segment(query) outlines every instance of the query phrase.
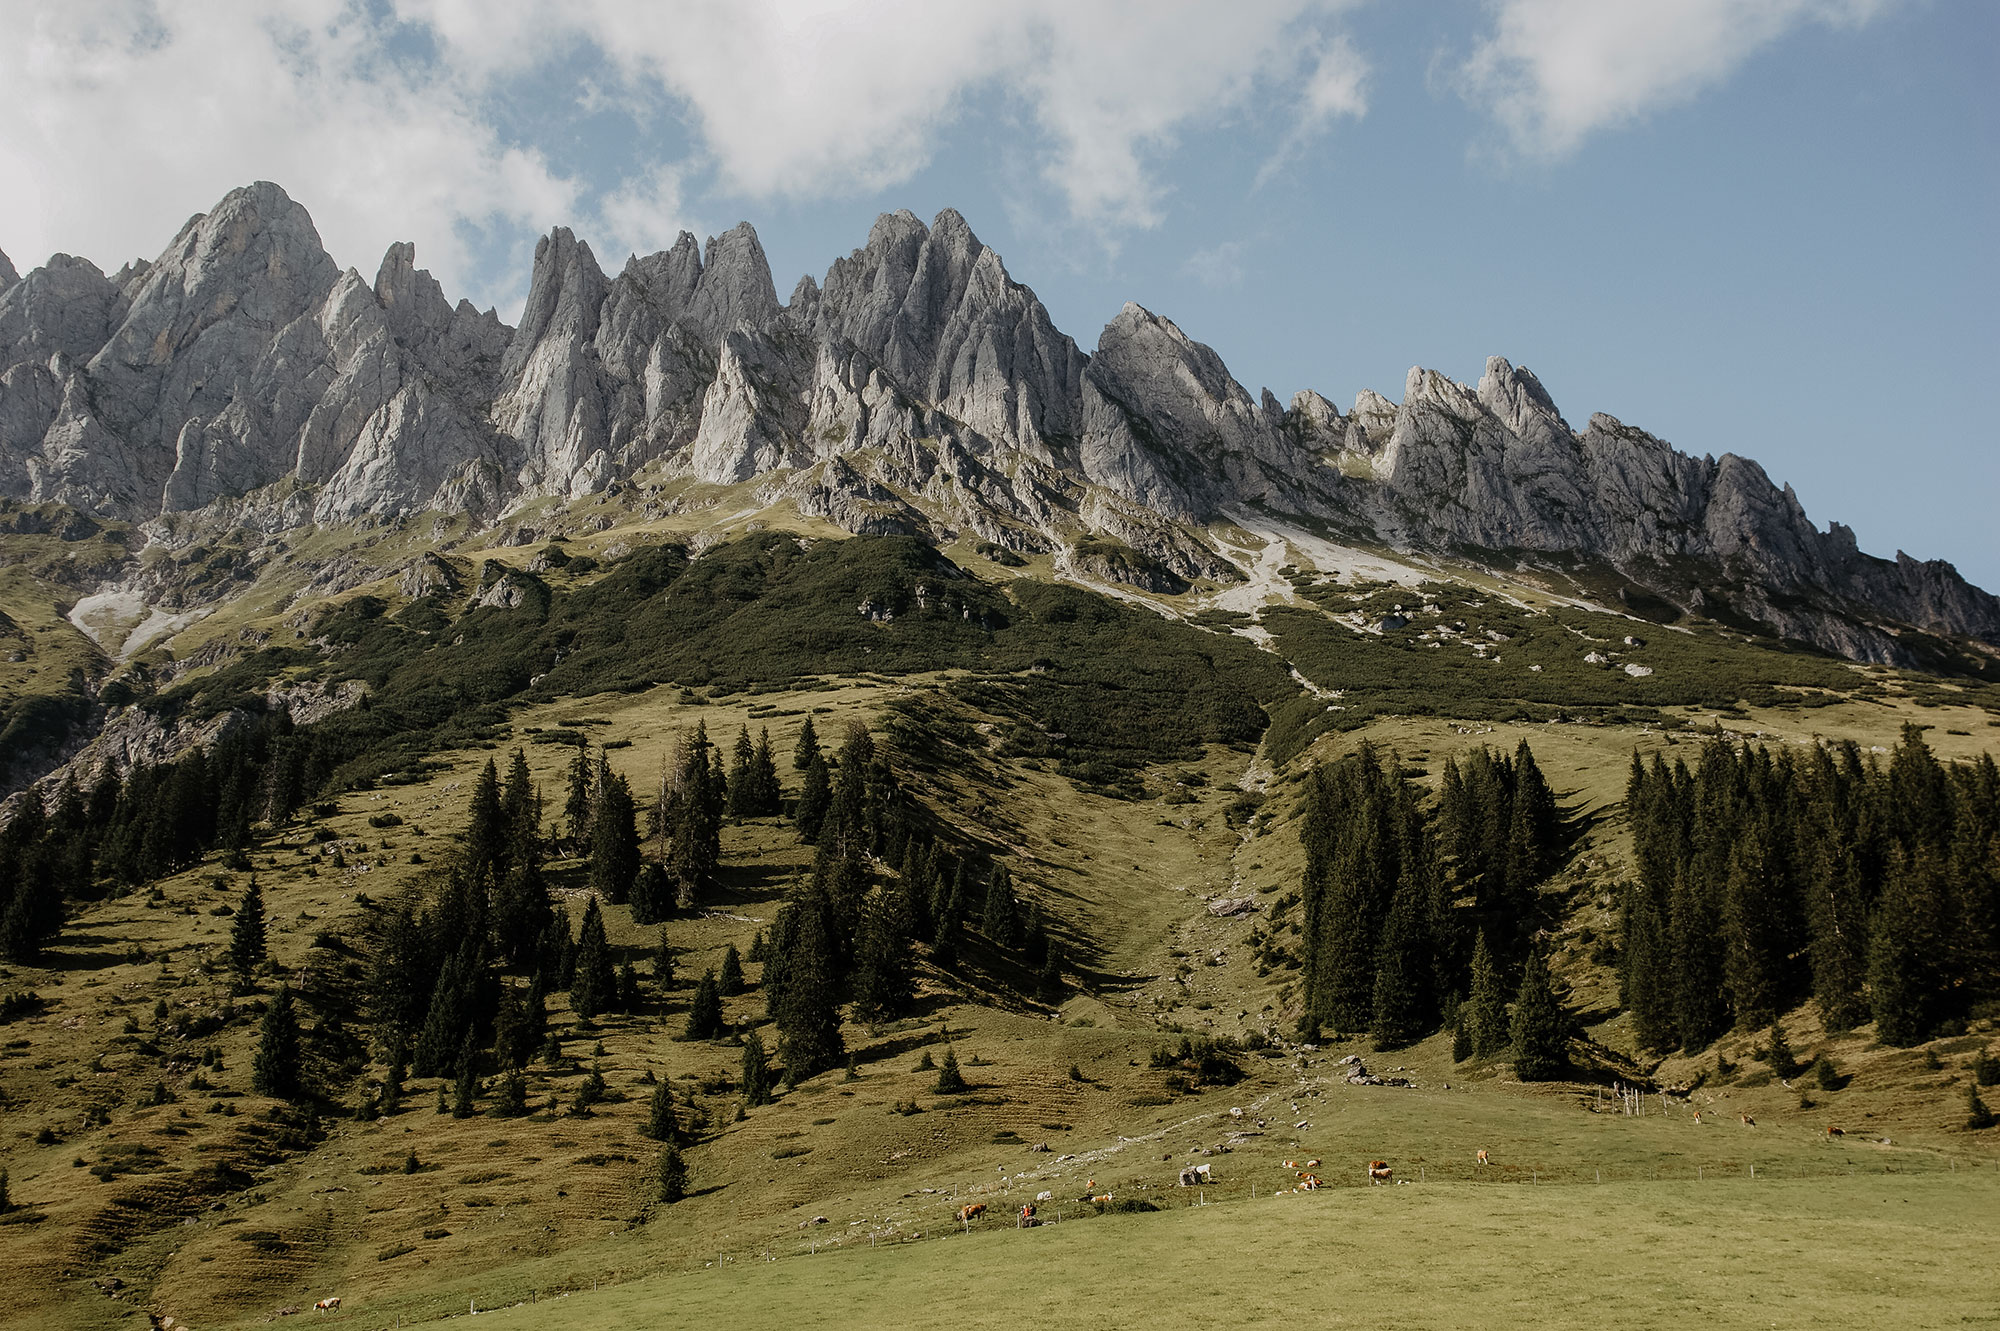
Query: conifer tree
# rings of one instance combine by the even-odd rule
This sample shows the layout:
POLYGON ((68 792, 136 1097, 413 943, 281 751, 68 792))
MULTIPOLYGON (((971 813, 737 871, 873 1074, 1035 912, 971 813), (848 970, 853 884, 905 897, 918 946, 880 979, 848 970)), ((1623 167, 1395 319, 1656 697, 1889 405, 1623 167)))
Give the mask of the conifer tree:
POLYGON ((1011 875, 1005 865, 996 863, 989 874, 981 920, 981 931, 997 948, 1010 949, 1018 943, 1018 904, 1013 891, 1011 875))
POLYGON ((962 862, 956 866, 949 889, 940 891, 941 903, 935 914, 935 930, 932 940, 932 961, 940 968, 948 971, 955 968, 959 960, 967 904, 966 895, 966 867, 962 862))
POLYGON ((381 1057, 384 1073, 377 1101, 379 1115, 384 1116, 397 1112, 404 1092, 404 1082, 409 1055, 408 1042, 401 1027, 393 1022, 383 1031, 381 1057))
POLYGON ((632 962, 628 960, 621 963, 617 969, 615 982, 616 1010, 622 1013, 632 1013, 639 1010, 641 1000, 637 972, 632 962))
POLYGON ((768 950, 764 931, 760 929, 755 934, 745 958, 749 962, 759 964, 766 962, 768 954, 768 950))
POLYGON ((1568 1067, 1568 1022, 1553 989, 1546 959, 1538 952, 1531 954, 1523 968, 1523 978, 1516 996, 1511 1028, 1515 1074, 1523 1081, 1548 1080, 1560 1076, 1568 1067))
POLYGON ((552 913, 552 906, 535 847, 531 844, 517 845, 509 871, 495 893, 491 913, 491 925, 497 952, 509 968, 523 972, 534 966, 540 941, 547 930, 552 913))
POLYGON ((807 769, 813 756, 820 754, 820 746, 812 719, 809 715, 803 723, 796 743, 792 764, 795 769, 803 773, 807 769))
POLYGON ((956 1095, 968 1091, 968 1085, 961 1072, 953 1047, 948 1045, 939 1068, 938 1076, 933 1087, 933 1093, 941 1095, 956 1095))
POLYGON ((495 1023, 495 1054, 503 1068, 524 1066, 540 1043, 530 1032, 526 1006, 521 991, 510 983, 502 986, 499 1008, 495 1023))
POLYGON ((717 978, 718 993, 726 997, 737 996, 744 992, 745 984, 741 958, 733 942, 726 947, 717 978))
POLYGON ((754 764, 755 760, 755 749, 746 725, 742 724, 733 746, 733 759, 728 778, 727 806, 730 815, 741 818, 754 815, 757 810, 759 792, 754 764))
POLYGON ((593 810, 593 770, 589 760, 588 742, 579 742, 567 771, 567 795, 564 811, 570 846, 580 852, 588 846, 593 810))
POLYGON ((246 992, 257 969, 266 959, 268 949, 266 920, 261 889, 253 873, 238 904, 232 927, 229 953, 231 968, 236 977, 239 991, 246 992))
POLYGON ((615 997, 615 979, 603 919, 596 900, 593 896, 588 903, 578 937, 574 977, 570 990, 571 1006, 581 1020, 588 1022, 607 1009, 615 997))
MULTIPOLYGON (((812 901, 798 901, 787 907, 779 920, 788 925, 786 945, 782 950, 781 984, 773 991, 773 1015, 779 1031, 779 1052, 789 1079, 797 1082, 839 1062, 844 1050, 837 1010, 836 977, 831 941, 823 911, 812 901)), ((771 989, 770 966, 779 959, 775 955, 766 972, 766 986, 771 989)))
POLYGON ((711 1040, 720 1037, 724 1030, 723 1012, 715 972, 707 969, 698 984, 690 1008, 683 1035, 684 1040, 711 1040))
POLYGON ((906 1010, 912 998, 909 940, 903 932, 903 909, 898 899, 901 891, 884 888, 873 895, 864 909, 862 926, 856 949, 857 953, 853 995, 856 1014, 872 1020, 894 1016, 906 1010))
POLYGON ((266 1009, 261 1025, 258 1048, 253 1058, 252 1085, 256 1093, 281 1099, 292 1099, 300 1093, 303 1076, 301 1038, 290 987, 281 986, 266 1009))
POLYGON ((1431 957, 1419 887, 1412 879, 1399 888, 1382 933, 1376 963, 1371 1027, 1377 1050, 1396 1049, 1420 1039, 1431 1026, 1431 957))
POLYGON ((698 723, 693 733, 681 739, 662 791, 657 818, 666 841, 662 861, 681 908, 691 908, 702 898, 713 880, 720 861, 720 828, 726 802, 725 782, 719 778, 720 754, 714 755, 703 724, 698 723))
POLYGON ((1469 1037, 1473 1056, 1483 1058, 1495 1056, 1506 1048, 1511 1038, 1507 1015, 1505 985, 1485 934, 1482 930, 1476 942, 1472 963, 1469 997, 1461 1009, 1460 1019, 1469 1037))
MULTIPOLYGON (((502 796, 502 809, 507 841, 506 863, 510 868, 529 856, 540 857, 540 797, 534 785, 522 751, 517 748, 512 753, 502 796)), ((505 877, 496 870, 496 878, 505 877)))
POLYGON ((1869 999, 1879 1038, 1888 1045, 1911 1046, 1930 1038, 1940 1022, 1944 984, 1936 965, 1945 948, 1941 865, 1933 852, 1925 848, 1912 856, 1898 855, 1887 875, 1875 915, 1869 958, 1869 999))
POLYGON ((673 1101, 669 1078, 661 1077, 655 1086, 651 1097, 647 1123, 643 1134, 655 1141, 670 1143, 679 1142, 680 1128, 673 1101))
POLYGON ((808 842, 817 842, 832 802, 831 780, 824 758, 815 747, 809 754, 804 771, 800 795, 794 811, 794 819, 802 838, 808 842))
POLYGON ((1676 876, 1671 907, 1671 939, 1676 961, 1674 1020, 1684 1049, 1691 1053, 1704 1049, 1729 1028, 1720 913, 1690 867, 1685 864, 1676 876))
POLYGON ((753 795, 749 798, 749 809, 754 816, 770 816, 780 812, 782 801, 782 791, 771 747, 768 727, 763 727, 752 756, 751 769, 753 795))
POLYGON ((742 1067, 742 1081, 745 1101, 752 1106, 768 1104, 772 1101, 772 1079, 765 1049, 759 1033, 753 1029, 745 1037, 742 1067))
POLYGON ((455 1073, 451 1114, 455 1118, 462 1119, 471 1117, 475 1114, 478 1085, 475 1063, 475 1051, 469 1038, 461 1050, 455 1073))
POLYGON ((641 925, 658 923, 670 913, 676 904, 676 892, 664 869, 656 863, 649 861, 642 864, 634 880, 630 900, 633 922, 641 925))
POLYGON ((508 829, 502 804, 499 778, 495 764, 489 759, 476 782, 470 806, 470 817, 465 839, 466 870, 475 880, 482 872, 504 873, 508 841, 508 829))
POLYGON ((520 1068, 516 1067, 509 1070, 503 1079, 495 1099, 493 1112, 496 1116, 504 1118, 518 1118, 528 1113, 527 1096, 527 1086, 524 1074, 520 1068))
POLYGON ((1037 978, 1036 996, 1041 1002, 1054 1006, 1063 1002, 1066 992, 1063 976, 1063 953, 1060 944, 1051 938, 1046 941, 1044 961, 1037 978))
POLYGON ((671 1205, 683 1199, 686 1194, 687 1174, 685 1163, 677 1146, 669 1142, 661 1151, 658 1169, 659 1189, 659 1198, 662 1203, 671 1205))
POLYGON ((598 795, 591 826, 590 885, 610 904, 622 904, 628 900, 641 863, 641 858, 634 803, 628 786, 623 777, 610 771, 608 764, 600 763, 598 795))

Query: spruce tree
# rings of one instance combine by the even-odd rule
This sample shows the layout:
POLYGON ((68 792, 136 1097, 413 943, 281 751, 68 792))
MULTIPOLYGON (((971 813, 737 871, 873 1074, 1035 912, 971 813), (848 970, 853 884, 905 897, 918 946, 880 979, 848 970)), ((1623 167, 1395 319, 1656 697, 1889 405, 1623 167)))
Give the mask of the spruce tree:
POLYGON ((590 868, 589 885, 611 904, 623 904, 628 900, 642 864, 634 803, 628 786, 623 777, 609 771, 608 765, 601 765, 598 795, 591 827, 590 868))
POLYGON ((1044 961, 1036 981, 1036 996, 1041 1002, 1054 1006, 1062 1003, 1066 995, 1066 990, 1063 975, 1063 955, 1061 946, 1053 939, 1049 939, 1046 944, 1044 961))
POLYGON ((567 795, 564 811, 570 846, 580 853, 587 847, 592 818, 594 792, 588 742, 578 743, 567 773, 567 795))
POLYGON ((997 947, 1011 950, 1018 942, 1018 904, 1013 891, 1011 875, 1004 865, 996 863, 990 872, 981 918, 981 932, 997 947))
POLYGON ((252 1088, 259 1094, 281 1099, 292 1099, 300 1093, 303 1079, 301 1037, 290 988, 282 985, 266 1009, 261 1025, 259 1043, 252 1064, 252 1088))
POLYGON ((238 904, 232 927, 229 949, 230 964, 240 990, 246 992, 258 967, 263 963, 267 955, 267 928, 261 888, 253 874, 238 904))
POLYGON ((615 990, 616 1010, 622 1013, 633 1013, 639 1010, 641 999, 637 973, 633 963, 628 960, 621 963, 616 972, 615 990))
POLYGON ((1700 885, 1695 868, 1684 865, 1676 876, 1671 905, 1670 936, 1675 959, 1675 1024, 1687 1053, 1699 1052, 1728 1030, 1729 1018, 1726 995, 1726 973, 1720 915, 1709 893, 1700 885))
POLYGON ((570 991, 572 1009, 581 1020, 588 1022, 609 1008, 615 996, 615 978, 601 912, 593 896, 588 903, 578 938, 574 979, 570 991))
POLYGON ((692 1001, 682 1038, 691 1041, 716 1039, 723 1034, 724 1020, 716 976, 712 969, 703 973, 692 1001))
POLYGON ((506 817, 503 809, 499 779, 495 764, 489 759, 476 782, 470 805, 469 825, 465 837, 465 854, 467 873, 476 879, 484 871, 492 871, 496 877, 504 871, 509 838, 506 817))
POLYGON ((647 1123, 643 1134, 652 1140, 669 1143, 678 1142, 680 1134, 679 1124, 673 1101, 669 1079, 663 1076, 656 1084, 651 1098, 647 1123))
POLYGON ((903 931, 903 908, 897 899, 902 893, 885 888, 872 896, 864 908, 862 926, 857 943, 853 995, 856 1014, 874 1021, 893 1016, 905 1011, 912 999, 910 943, 903 931))
POLYGON ((498 954, 510 969, 526 971, 535 964, 537 950, 551 918, 552 906, 534 843, 516 845, 511 866, 495 894, 491 912, 491 926, 498 954))
POLYGON ((753 1029, 745 1037, 742 1068, 743 1097, 752 1107, 772 1102, 772 1079, 765 1049, 759 1033, 753 1029))
POLYGON ((755 748, 748 732, 747 724, 742 724, 733 746, 733 759, 728 778, 727 805, 729 814, 739 818, 753 816, 758 810, 759 798, 758 779, 755 767, 755 748))
POLYGON ((685 1163, 677 1146, 669 1142, 661 1151, 658 1168, 659 1198, 662 1203, 670 1205, 682 1200, 686 1194, 687 1174, 685 1163))
POLYGON ((815 748, 811 752, 804 771, 800 795, 794 811, 794 819, 802 838, 809 843, 816 843, 832 803, 832 788, 828 769, 823 756, 815 748))
MULTIPOLYGON (((783 953, 782 982, 774 995, 773 1015, 779 1031, 779 1052, 789 1079, 796 1082, 838 1063, 844 1052, 837 1009, 836 976, 832 946, 823 909, 815 902, 807 899, 788 906, 780 920, 789 923, 789 946, 783 953)), ((766 986, 771 987, 770 974, 767 963, 766 986)))
POLYGON ((1515 1075, 1523 1081, 1547 1080, 1559 1077, 1568 1067, 1568 1022, 1553 989, 1546 959, 1537 951, 1529 956, 1516 997, 1511 1027, 1515 1075))
POLYGON ((670 913, 676 904, 676 893, 664 869, 658 864, 649 861, 643 863, 634 879, 630 900, 633 922, 642 925, 658 923, 670 913))
POLYGON ((1506 1007, 1505 985, 1485 934, 1482 930, 1476 942, 1472 963, 1469 997, 1461 1009, 1460 1019, 1469 1038, 1473 1056, 1481 1058, 1493 1057, 1505 1050, 1511 1038, 1506 1007))
POLYGON ((808 716, 803 723, 796 743, 792 764, 795 769, 801 772, 807 771, 812 759, 821 752, 812 717, 808 716))
POLYGON ((455 1074, 451 1117, 462 1119, 475 1115, 478 1086, 475 1051, 469 1036, 459 1056, 455 1074))
POLYGON ((524 1116, 528 1112, 526 1079, 519 1067, 509 1070, 502 1081, 494 1103, 493 1114, 503 1118, 516 1118, 524 1116))
POLYGON ((758 816, 770 816, 780 812, 782 803, 782 791, 771 747, 768 727, 760 728, 760 735, 752 757, 753 795, 750 800, 751 813, 758 816))
POLYGON ((1869 961, 1869 1000, 1880 1040, 1888 1045, 1911 1046, 1930 1038, 1940 1021, 1942 992, 1947 987, 1936 966, 1946 946, 1940 865, 1934 853, 1925 848, 1913 857, 1898 855, 1886 878, 1872 925, 1869 961))
POLYGON ((954 1048, 948 1045, 933 1087, 933 1093, 940 1095, 956 1095, 968 1091, 968 1085, 961 1073, 954 1048))
POLYGON ((741 958, 734 943, 730 943, 726 948, 717 977, 718 992, 723 996, 730 997, 742 994, 746 988, 741 958))
POLYGON ((1419 889, 1409 881, 1398 891, 1381 936, 1375 968, 1372 1026, 1376 1050, 1400 1048, 1421 1038, 1430 1027, 1432 1014, 1430 1004, 1431 961, 1419 889))

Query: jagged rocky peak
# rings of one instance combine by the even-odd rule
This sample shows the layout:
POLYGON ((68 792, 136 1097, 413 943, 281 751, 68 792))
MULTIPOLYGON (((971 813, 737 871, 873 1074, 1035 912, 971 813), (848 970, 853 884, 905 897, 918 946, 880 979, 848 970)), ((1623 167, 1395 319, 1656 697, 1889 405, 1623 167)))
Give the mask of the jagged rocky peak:
POLYGON ((1070 338, 1056 330, 1044 306, 1030 289, 1012 280, 998 256, 982 244, 956 210, 945 209, 928 229, 908 210, 880 216, 865 246, 833 264, 817 290, 802 283, 793 302, 795 317, 821 339, 852 344, 908 390, 991 440, 1052 462, 1063 444, 1081 432, 1080 385, 1085 359, 1070 338))
POLYGON ((43 265, 0 289, 0 370, 28 361, 45 362, 57 354, 81 366, 105 344, 125 312, 126 302, 121 289, 88 260, 56 253, 43 265))
POLYGON ((0 251, 0 292, 3 292, 19 280, 19 275, 13 264, 4 251, 0 251))

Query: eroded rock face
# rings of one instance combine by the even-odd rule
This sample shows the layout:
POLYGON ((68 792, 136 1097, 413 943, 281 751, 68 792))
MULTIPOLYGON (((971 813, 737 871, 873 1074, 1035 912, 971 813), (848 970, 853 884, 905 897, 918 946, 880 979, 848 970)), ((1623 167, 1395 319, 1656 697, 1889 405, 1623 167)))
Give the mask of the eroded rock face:
POLYGON ((910 531, 1033 552, 1129 548, 1131 559, 1083 558, 1076 567, 1164 589, 1239 575, 1204 532, 1223 512, 1260 510, 1408 548, 1507 559, 1594 558, 1683 607, 1715 606, 1862 660, 1903 660, 1899 625, 2000 642, 2000 604, 1941 563, 1864 556, 1845 527, 1816 530, 1793 495, 1746 458, 1693 458, 1604 414, 1573 430, 1532 372, 1494 357, 1475 388, 1413 369, 1400 404, 1364 391, 1345 415, 1319 393, 1251 395, 1214 353, 1163 316, 1128 304, 1086 356, 953 210, 926 225, 906 211, 878 218, 865 244, 778 303, 767 258, 747 222, 701 245, 690 235, 607 276, 586 242, 560 227, 539 242, 520 327, 447 298, 407 244, 391 245, 371 283, 327 256, 305 211, 273 184, 240 188, 186 225, 163 254, 110 276, 61 254, 23 277, 0 255, 0 494, 173 527, 172 515, 268 531, 443 510, 493 522, 525 498, 595 495, 647 468, 784 502, 857 532, 910 531))

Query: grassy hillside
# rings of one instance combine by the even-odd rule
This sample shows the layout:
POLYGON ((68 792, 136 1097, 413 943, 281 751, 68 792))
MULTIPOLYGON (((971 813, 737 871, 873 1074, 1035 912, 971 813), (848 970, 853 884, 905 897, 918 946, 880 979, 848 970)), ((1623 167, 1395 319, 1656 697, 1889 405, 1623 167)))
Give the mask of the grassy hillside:
MULTIPOLYGON (((0 1150, 16 1209, 0 1217, 16 1316, 57 1327, 137 1326, 142 1308, 196 1327, 247 1325, 339 1293, 342 1325, 384 1326, 569 1294, 559 1317, 582 1326, 708 1317, 744 1325, 969 1322, 1062 1316, 1121 1326, 1170 1307, 1204 1326, 1323 1319, 1502 1325, 1677 1310, 1725 1325, 1882 1320, 1931 1325, 1984 1314, 1974 1250, 2000 1206, 2000 1137, 1963 1130, 1970 1060, 2000 1043, 1992 1016, 1914 1050, 1879 1047, 1870 1028, 1827 1036, 1809 1007, 1787 1017, 1795 1052, 1838 1064, 1838 1089, 1782 1085, 1755 1056, 1762 1031, 1735 1032, 1697 1059, 1635 1062, 1608 950, 1631 851, 1619 806, 1631 753, 1687 753, 1713 727, 1786 745, 1839 734, 1884 752, 1914 718, 1944 759, 1993 751, 2000 713, 1981 687, 1860 669, 1703 629, 1691 636, 1631 621, 1648 654, 1609 639, 1620 624, 1534 597, 1311 584, 1259 618, 1161 597, 1177 617, 970 558, 961 569, 906 541, 797 543, 773 533, 707 549, 610 555, 617 530, 570 545, 602 563, 544 570, 514 606, 469 604, 535 550, 461 551, 461 592, 411 601, 388 576, 409 550, 384 553, 375 577, 296 608, 274 599, 227 627, 245 647, 153 695, 166 714, 218 713, 261 693, 272 673, 367 680, 372 703, 325 724, 344 765, 325 811, 259 835, 248 856, 270 908, 272 961, 253 994, 232 998, 222 952, 248 872, 216 856, 137 892, 79 905, 45 965, 5 967, 0 1045, 0 1150), (719 741, 767 726, 782 757, 808 715, 828 741, 862 718, 890 743, 915 798, 966 842, 1003 858, 1068 952, 1070 990, 1055 1007, 1034 1001, 1016 962, 980 947, 956 974, 918 964, 916 1009, 903 1020, 844 1029, 853 1060, 738 1116, 740 1045, 679 1039, 697 976, 764 930, 814 854, 782 818, 726 825, 720 894, 665 926, 683 981, 636 1012, 584 1024, 552 1000, 560 1057, 529 1066, 526 1118, 436 1113, 437 1079, 414 1079, 401 1112, 368 1121, 350 1115, 371 1056, 360 992, 387 906, 429 882, 460 832, 478 768, 519 745, 555 821, 574 740, 584 736, 649 800, 680 735, 699 722, 719 741), (1293 808, 1307 767, 1370 740, 1427 783, 1453 755, 1526 738, 1578 833, 1566 862, 1541 889, 1555 961, 1596 1063, 1595 1080, 1523 1086, 1501 1061, 1453 1061, 1448 1034, 1380 1055, 1364 1041, 1295 1047, 1296 972, 1262 959, 1304 865, 1293 808), (321 1100, 316 1117, 249 1092, 259 1012, 283 978, 301 991, 321 1100), (657 1145, 639 1133, 659 1078, 707 1118, 688 1149, 689 1197, 658 1202, 657 1145), (1240 1056, 1237 1084, 1197 1086, 1153 1054, 1202 1034, 1280 1039, 1240 1056), (1693 1095, 1628 1118, 1603 1095, 1620 1074, 1684 1085, 1708 1073, 1693 1095), (950 1045, 972 1086, 945 1096, 919 1062, 950 1045), (1017 1234, 1007 1213, 1046 1190, 1062 1223, 1017 1234), (1652 678, 1580 663, 1597 647, 1660 665, 1652 678), (1191 1160, 1214 1168, 1195 1210, 1173 1178, 1191 1160), (594 1066, 611 1096, 584 1116, 567 1109, 594 1066), (1397 602, 1417 612, 1403 639, 1366 630, 1397 602), (1565 670, 1596 692, 1570 706, 1541 679, 1565 670), (1314 1157, 1328 1188, 1273 1200, 1314 1157), (1348 1085, 1346 1056, 1412 1087, 1348 1085), (1097 1215, 1086 1191, 1169 1212, 1097 1215), (1412 1186, 1361 1188, 1375 1157, 1412 1186), (1245 917, 1211 915, 1217 896, 1255 898, 1245 917), (968 1235, 951 1217, 969 1199, 990 1206, 968 1235), (1411 1263, 1449 1232, 1451 1265, 1411 1263)), ((610 943, 644 971, 661 931, 608 906, 610 943)), ((574 923, 588 897, 582 861, 556 859, 549 881, 574 923)), ((762 1022, 760 967, 727 1019, 762 1022)), ((500 1315, 548 1325, 542 1303, 500 1315)))

